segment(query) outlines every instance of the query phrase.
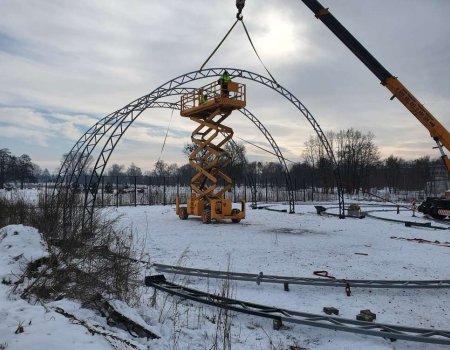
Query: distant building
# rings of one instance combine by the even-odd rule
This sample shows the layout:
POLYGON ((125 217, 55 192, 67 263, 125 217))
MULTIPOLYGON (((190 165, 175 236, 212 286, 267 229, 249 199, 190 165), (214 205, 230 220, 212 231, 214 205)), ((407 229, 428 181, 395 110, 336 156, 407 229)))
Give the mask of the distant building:
POLYGON ((434 166, 430 167, 429 180, 426 185, 426 194, 429 196, 440 196, 444 194, 444 192, 450 189, 450 182, 448 173, 445 167, 443 166, 434 166))

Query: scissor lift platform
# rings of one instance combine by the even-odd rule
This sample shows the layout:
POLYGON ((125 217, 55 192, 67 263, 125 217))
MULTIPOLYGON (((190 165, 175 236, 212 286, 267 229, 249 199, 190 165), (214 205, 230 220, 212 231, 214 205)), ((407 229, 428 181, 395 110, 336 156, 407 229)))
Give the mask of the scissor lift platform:
POLYGON ((189 118, 199 124, 192 134, 191 138, 194 144, 195 148, 189 157, 190 164, 196 169, 197 173, 191 180, 191 195, 188 199, 186 206, 181 206, 178 196, 176 203, 176 214, 183 220, 187 219, 189 215, 198 216, 202 218, 203 223, 209 223, 213 220, 230 219, 236 223, 245 217, 245 202, 241 201, 241 208, 234 208, 231 200, 225 198, 225 193, 230 191, 232 187, 232 179, 222 171, 229 163, 229 153, 222 147, 232 138, 233 130, 221 123, 235 110, 246 106, 246 85, 233 82, 223 84, 214 82, 187 93, 181 97, 181 116, 189 118))
POLYGON ((192 91, 181 96, 181 116, 186 117, 207 117, 214 111, 220 108, 224 111, 232 111, 236 109, 240 109, 246 107, 246 85, 233 82, 228 82, 228 89, 223 89, 221 85, 214 82, 192 91))

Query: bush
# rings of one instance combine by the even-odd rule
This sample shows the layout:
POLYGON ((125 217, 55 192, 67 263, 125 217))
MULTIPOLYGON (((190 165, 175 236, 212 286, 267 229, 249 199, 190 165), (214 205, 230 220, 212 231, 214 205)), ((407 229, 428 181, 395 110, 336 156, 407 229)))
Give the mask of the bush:
POLYGON ((83 203, 79 196, 72 196, 68 193, 61 193, 48 202, 40 198, 38 207, 34 207, 22 200, 12 203, 4 199, 0 199, 0 227, 11 224, 22 224, 36 227, 47 244, 50 256, 30 263, 22 276, 21 290, 23 298, 59 299, 65 297, 73 298, 81 301, 85 304, 95 304, 99 294, 106 297, 133 303, 138 299, 139 286, 135 284, 139 278, 140 268, 136 251, 133 246, 132 233, 129 229, 118 228, 117 222, 119 218, 107 219, 98 211, 94 211, 92 218, 88 220, 84 215, 83 203))
POLYGON ((29 219, 33 214, 34 210, 33 206, 25 201, 24 199, 20 198, 14 201, 10 201, 5 198, 0 197, 0 228, 9 225, 15 224, 19 224, 28 223, 29 219))

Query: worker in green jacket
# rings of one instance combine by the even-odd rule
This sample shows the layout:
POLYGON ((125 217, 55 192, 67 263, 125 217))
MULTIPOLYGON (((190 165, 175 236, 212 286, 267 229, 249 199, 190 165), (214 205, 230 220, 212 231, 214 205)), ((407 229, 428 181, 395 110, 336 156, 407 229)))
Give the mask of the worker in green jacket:
POLYGON ((221 87, 221 96, 224 97, 229 97, 228 83, 231 81, 231 78, 226 69, 222 74, 218 81, 218 83, 221 87))
POLYGON ((199 89, 198 93, 199 95, 199 103, 200 105, 206 103, 208 98, 206 92, 203 91, 203 89, 199 89))

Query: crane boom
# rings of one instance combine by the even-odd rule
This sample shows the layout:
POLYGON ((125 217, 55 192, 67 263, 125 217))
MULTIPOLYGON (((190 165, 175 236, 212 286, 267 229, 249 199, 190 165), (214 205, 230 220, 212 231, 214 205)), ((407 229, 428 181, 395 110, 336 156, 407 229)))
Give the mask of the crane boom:
POLYGON ((397 98, 420 122, 429 132, 431 136, 435 141, 440 152, 448 173, 450 174, 450 161, 444 151, 443 147, 450 151, 450 134, 446 128, 419 102, 409 90, 380 63, 365 48, 333 15, 316 0, 301 0, 315 15, 321 21, 342 41, 381 82, 392 94, 392 98, 397 98))

